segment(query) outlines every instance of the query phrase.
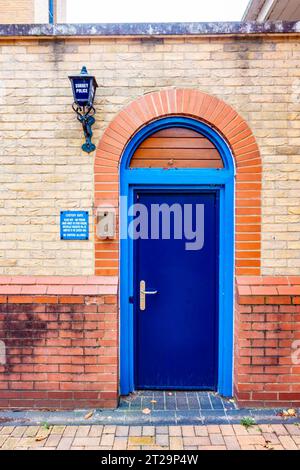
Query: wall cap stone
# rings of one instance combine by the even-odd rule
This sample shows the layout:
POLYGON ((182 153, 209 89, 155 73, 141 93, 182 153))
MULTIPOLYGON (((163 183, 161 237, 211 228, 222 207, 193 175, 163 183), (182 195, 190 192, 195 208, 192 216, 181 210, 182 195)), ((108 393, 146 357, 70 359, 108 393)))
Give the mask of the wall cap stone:
POLYGON ((300 33, 300 22, 268 21, 263 23, 251 22, 207 22, 141 23, 104 23, 70 24, 0 24, 0 37, 54 37, 73 37, 82 36, 95 37, 99 36, 106 37, 131 36, 136 37, 179 36, 199 36, 242 35, 289 34, 295 34, 300 33))
POLYGON ((239 304, 291 304, 300 305, 300 276, 236 276, 236 291, 239 304))
POLYGON ((66 295, 70 296, 79 295, 93 296, 102 295, 117 295, 118 276, 15 276, 11 277, 7 276, 0 276, 0 295, 40 295, 56 295, 66 295))

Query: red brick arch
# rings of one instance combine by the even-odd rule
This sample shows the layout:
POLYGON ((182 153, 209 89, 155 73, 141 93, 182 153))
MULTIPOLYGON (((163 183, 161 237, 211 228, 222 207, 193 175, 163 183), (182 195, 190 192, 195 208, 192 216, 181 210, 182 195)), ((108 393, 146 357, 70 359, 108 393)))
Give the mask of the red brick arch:
MULTIPOLYGON (((235 159, 237 172, 236 181, 236 273, 240 275, 260 275, 261 227, 261 179, 262 169, 260 153, 253 133, 243 118, 229 105, 218 98, 193 89, 167 89, 161 91, 149 93, 133 101, 118 113, 106 129, 98 145, 95 160, 95 204, 102 204, 106 201, 117 206, 118 202, 118 195, 119 163, 124 149, 127 143, 138 130, 152 121, 171 115, 179 115, 188 116, 207 123, 221 134, 230 146, 235 159)), ((99 275, 114 275, 118 273, 118 241, 96 240, 95 245, 95 272, 99 275)))

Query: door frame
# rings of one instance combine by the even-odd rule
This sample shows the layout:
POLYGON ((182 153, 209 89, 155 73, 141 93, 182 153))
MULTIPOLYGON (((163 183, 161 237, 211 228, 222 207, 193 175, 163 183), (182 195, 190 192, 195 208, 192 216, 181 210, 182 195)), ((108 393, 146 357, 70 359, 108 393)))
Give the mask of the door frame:
POLYGON ((154 190, 172 189, 193 191, 212 190, 219 193, 219 255, 218 332, 218 380, 217 391, 224 396, 233 396, 233 350, 234 272, 234 211, 235 165, 232 153, 227 143, 218 132, 205 123, 197 120, 181 116, 172 116, 154 121, 140 129, 127 144, 123 152, 120 165, 120 300, 120 394, 126 395, 134 390, 134 352, 133 305, 130 301, 133 297, 133 274, 134 270, 133 249, 133 240, 126 236, 128 224, 128 208, 133 202, 134 191, 141 189, 154 190), (156 168, 129 168, 131 157, 138 146, 150 135, 159 130, 172 127, 184 127, 200 132, 212 141, 221 155, 224 165, 224 169, 173 169, 167 170, 156 168))

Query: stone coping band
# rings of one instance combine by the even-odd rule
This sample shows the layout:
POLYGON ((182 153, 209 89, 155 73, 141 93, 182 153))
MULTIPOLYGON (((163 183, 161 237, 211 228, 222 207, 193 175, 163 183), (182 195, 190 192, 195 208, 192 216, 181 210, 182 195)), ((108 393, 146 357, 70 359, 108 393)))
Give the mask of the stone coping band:
POLYGON ((127 36, 140 37, 171 36, 205 36, 236 35, 287 34, 295 34, 300 33, 300 21, 296 22, 270 21, 264 23, 250 22, 177 22, 171 23, 106 23, 66 24, 0 24, 0 37, 50 37, 74 37, 79 36, 98 37, 96 36, 109 37, 127 36))

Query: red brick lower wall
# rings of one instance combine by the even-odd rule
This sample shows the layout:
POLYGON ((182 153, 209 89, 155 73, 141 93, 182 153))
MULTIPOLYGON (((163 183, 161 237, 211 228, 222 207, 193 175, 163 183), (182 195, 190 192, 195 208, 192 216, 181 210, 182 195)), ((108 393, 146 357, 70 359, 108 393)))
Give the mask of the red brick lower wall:
POLYGON ((0 408, 59 408, 66 409, 100 407, 116 407, 118 399, 118 344, 117 285, 110 277, 106 286, 106 278, 59 278, 47 279, 28 278, 19 280, 10 280, 10 284, 0 285, 0 339, 6 347, 5 362, 2 353, 0 363, 0 408))
POLYGON ((300 277, 237 277, 235 324, 235 394, 240 404, 251 406, 262 405, 273 406, 300 406, 300 277))
MULTIPOLYGON (((113 408, 118 404, 118 326, 117 281, 115 277, 48 277, 34 278, 30 277, 0 278, 0 408, 33 408, 66 409, 100 407, 113 408)), ((235 395, 241 405, 254 406, 259 405, 300 406, 300 277, 244 277, 237 277, 235 324, 235 395)))

